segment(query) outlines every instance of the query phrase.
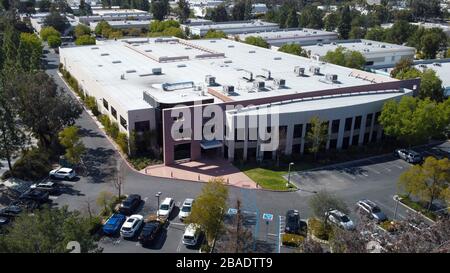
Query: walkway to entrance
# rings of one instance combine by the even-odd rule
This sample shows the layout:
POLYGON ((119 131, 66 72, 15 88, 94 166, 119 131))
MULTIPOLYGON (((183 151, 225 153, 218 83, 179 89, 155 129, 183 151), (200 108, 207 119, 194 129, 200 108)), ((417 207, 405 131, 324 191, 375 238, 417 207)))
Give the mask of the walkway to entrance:
POLYGON ((229 162, 224 159, 200 159, 202 160, 183 162, 168 166, 160 165, 154 166, 150 166, 141 171, 143 173, 154 176, 187 180, 206 182, 214 177, 223 177, 227 183, 238 187, 251 188, 257 188, 257 184, 229 162))

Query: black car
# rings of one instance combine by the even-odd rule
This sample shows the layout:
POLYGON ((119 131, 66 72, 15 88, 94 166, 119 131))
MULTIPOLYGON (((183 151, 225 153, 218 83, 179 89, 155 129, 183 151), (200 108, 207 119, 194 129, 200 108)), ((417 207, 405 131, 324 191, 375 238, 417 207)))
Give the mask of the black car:
POLYGON ((300 233, 300 218, 299 211, 297 210, 288 210, 286 214, 286 221, 285 232, 288 233, 296 233, 296 234, 300 233))
POLYGON ((139 206, 141 201, 141 196, 137 194, 130 194, 122 203, 119 209, 120 213, 128 215, 133 213, 139 206))
POLYGON ((30 189, 24 193, 18 198, 21 200, 30 200, 34 201, 38 203, 45 203, 49 201, 49 192, 40 190, 38 189, 30 189))
POLYGON ((0 216, 13 217, 17 216, 18 215, 22 212, 22 208, 16 205, 11 205, 9 206, 4 208, 0 210, 0 216))
POLYGON ((153 221, 146 222, 138 239, 140 241, 142 245, 147 245, 151 243, 158 235, 161 231, 163 227, 164 223, 160 221, 156 220, 151 220, 153 221))

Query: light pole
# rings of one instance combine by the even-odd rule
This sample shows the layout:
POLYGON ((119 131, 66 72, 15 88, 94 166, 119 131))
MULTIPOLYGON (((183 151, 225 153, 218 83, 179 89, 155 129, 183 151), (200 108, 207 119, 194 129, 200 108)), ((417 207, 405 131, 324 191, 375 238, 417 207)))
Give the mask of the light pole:
POLYGON ((160 201, 160 197, 162 193, 161 192, 157 192, 155 195, 157 198, 158 202, 157 209, 157 214, 156 212, 157 216, 159 216, 159 209, 160 203, 159 205, 160 201))
POLYGON ((288 188, 290 183, 290 178, 291 166, 295 165, 294 164, 292 161, 290 164, 289 162, 288 175, 288 180, 286 184, 286 188, 288 188))
POLYGON ((395 198, 396 202, 395 210, 394 215, 394 220, 396 220, 397 213, 399 202, 400 200, 398 196, 393 197, 395 198))

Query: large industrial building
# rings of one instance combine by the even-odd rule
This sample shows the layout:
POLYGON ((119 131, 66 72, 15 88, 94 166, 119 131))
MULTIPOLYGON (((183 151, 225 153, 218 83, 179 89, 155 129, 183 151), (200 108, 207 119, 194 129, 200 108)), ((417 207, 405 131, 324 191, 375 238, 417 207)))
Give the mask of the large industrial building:
POLYGON ((300 29, 284 29, 268 31, 260 32, 261 31, 256 32, 237 35, 240 40, 244 40, 250 36, 260 37, 272 46, 279 47, 285 44, 292 44, 290 43, 298 44, 303 46, 308 45, 313 45, 319 43, 330 43, 333 41, 338 39, 338 34, 334 32, 330 32, 321 30, 304 28, 300 29))
POLYGON ((328 51, 333 51, 340 47, 342 47, 348 50, 357 51, 361 53, 366 58, 366 67, 382 65, 395 65, 402 58, 414 59, 415 52, 415 48, 411 47, 387 43, 361 39, 356 40, 344 40, 334 41, 330 43, 317 43, 316 45, 306 46, 303 48, 309 52, 310 52, 310 56, 316 56, 320 58, 324 57, 328 51))
POLYGON ((117 41, 106 41, 99 45, 60 48, 60 62, 76 79, 85 93, 96 98, 100 111, 119 125, 120 130, 127 133, 154 130, 160 138, 165 164, 171 164, 180 159, 198 159, 205 156, 250 160, 272 158, 279 152, 289 155, 300 155, 307 152, 308 144, 305 139, 311 117, 316 116, 328 124, 329 137, 326 143, 326 149, 345 149, 353 145, 360 145, 379 140, 383 134, 377 120, 382 106, 386 101, 412 95, 419 89, 420 79, 401 81, 385 76, 347 68, 315 60, 257 47, 227 39, 199 40, 186 40, 174 38, 140 38, 117 41), (262 125, 250 121, 261 121, 263 111, 269 111, 276 121, 271 119, 265 129, 279 133, 272 135, 281 143, 271 150, 262 148, 269 140, 254 136, 262 125), (220 111, 211 115, 224 124, 215 126, 208 123, 209 119, 197 116, 213 106, 220 111), (209 133, 196 135, 198 126, 216 132, 213 139, 209 133), (190 114, 194 117, 177 131, 181 136, 174 135, 172 131, 175 126, 187 121, 190 114))
POLYGON ((184 28, 189 28, 190 33, 195 35, 204 36, 209 30, 214 29, 212 30, 222 31, 226 34, 230 35, 235 34, 243 34, 252 32, 263 31, 267 31, 278 30, 279 28, 278 24, 274 23, 267 22, 259 20, 254 20, 250 21, 234 21, 228 22, 212 23, 208 22, 204 24, 187 25, 181 26, 184 28))

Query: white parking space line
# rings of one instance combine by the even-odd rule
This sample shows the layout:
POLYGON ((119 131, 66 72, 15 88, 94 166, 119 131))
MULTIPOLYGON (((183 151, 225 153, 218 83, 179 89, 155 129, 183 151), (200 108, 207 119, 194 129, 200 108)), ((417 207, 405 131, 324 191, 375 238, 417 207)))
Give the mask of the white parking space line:
POLYGON ((182 242, 183 236, 182 236, 178 244, 176 252, 177 252, 177 253, 181 251, 181 248, 183 244, 182 242))
POLYGON ((380 168, 389 172, 393 171, 392 170, 384 165, 382 164, 384 163, 377 162, 371 159, 366 159, 370 162, 374 164, 372 165, 375 165, 380 168))
POLYGON ((148 198, 149 197, 146 197, 142 200, 145 202, 147 202, 148 198))
POLYGON ((368 170, 377 174, 381 174, 382 173, 377 170, 373 168, 366 165, 366 166, 363 167, 368 170))
POLYGON ((347 168, 343 168, 345 169, 340 170, 342 171, 338 170, 339 173, 344 175, 354 180, 356 180, 356 177, 353 175, 348 174, 350 173, 346 173, 350 170, 347 168))
POLYGON ((174 222, 170 222, 170 225, 180 226, 184 227, 185 225, 186 224, 174 222))
POLYGON ((58 196, 54 196, 50 195, 49 198, 49 199, 53 200, 57 200, 58 198, 58 196))
POLYGON ((278 253, 282 252, 281 251, 281 249, 282 239, 281 241, 282 236, 284 233, 285 221, 285 217, 280 215, 279 216, 279 232, 278 236, 279 240, 278 245, 278 253))

